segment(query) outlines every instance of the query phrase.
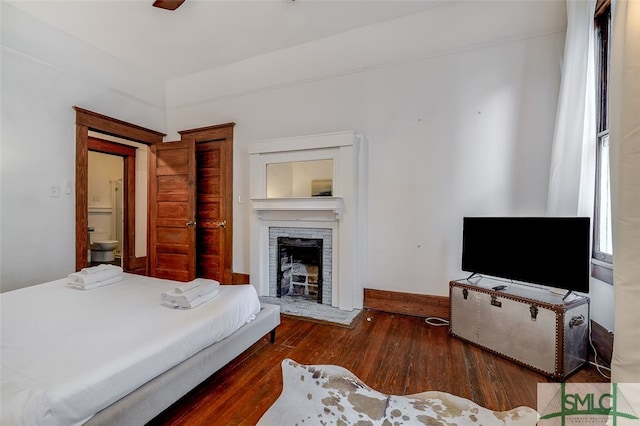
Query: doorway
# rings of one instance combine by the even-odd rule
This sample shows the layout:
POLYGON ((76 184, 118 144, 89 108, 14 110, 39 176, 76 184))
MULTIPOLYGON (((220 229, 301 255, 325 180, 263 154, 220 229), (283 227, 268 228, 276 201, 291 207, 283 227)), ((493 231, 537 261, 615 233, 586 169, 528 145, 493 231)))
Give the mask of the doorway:
POLYGON ((135 228, 135 224, 129 224, 129 216, 135 217, 135 168, 130 165, 135 164, 137 148, 96 138, 90 136, 88 140, 88 224, 90 249, 95 247, 95 242, 104 241, 117 241, 113 255, 108 253, 96 252, 92 259, 88 252, 88 256, 94 264, 96 259, 124 267, 123 259, 127 259, 136 248, 130 244, 134 238, 127 231, 135 228))
POLYGON ((124 213, 123 180, 123 159, 118 156, 90 150, 88 160, 88 211, 89 241, 92 252, 89 256, 92 264, 97 262, 114 264, 121 266, 124 252, 123 241, 124 213), (97 251, 96 243, 109 242, 115 244, 114 249, 102 252, 97 251))
MULTIPOLYGON (((89 239, 88 234, 88 169, 89 133, 92 131, 140 143, 147 146, 163 142, 164 134, 77 107, 73 107, 76 113, 76 256, 76 271, 88 266, 89 239)), ((131 198, 135 191, 135 172, 135 161, 125 161, 123 183, 126 202, 129 207, 124 213, 126 226, 123 231, 123 249, 128 252, 122 259, 122 266, 125 271, 146 274, 146 256, 138 259, 135 255, 135 198, 131 198), (132 176, 128 181, 127 176, 132 176)))

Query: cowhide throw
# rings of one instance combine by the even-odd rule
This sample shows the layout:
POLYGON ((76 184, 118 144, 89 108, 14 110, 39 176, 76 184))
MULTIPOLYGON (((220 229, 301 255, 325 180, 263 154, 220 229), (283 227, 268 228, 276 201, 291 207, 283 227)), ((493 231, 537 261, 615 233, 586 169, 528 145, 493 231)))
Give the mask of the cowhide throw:
POLYGON ((332 365, 303 365, 286 358, 282 363, 283 375, 283 390, 280 396, 259 421, 259 426, 292 425, 454 425, 460 426, 465 425, 485 426, 494 425, 535 425, 539 417, 536 411, 527 407, 520 407, 504 412, 495 412, 482 407, 469 400, 443 392, 432 391, 404 396, 387 395, 373 390, 349 371, 341 367, 332 365))

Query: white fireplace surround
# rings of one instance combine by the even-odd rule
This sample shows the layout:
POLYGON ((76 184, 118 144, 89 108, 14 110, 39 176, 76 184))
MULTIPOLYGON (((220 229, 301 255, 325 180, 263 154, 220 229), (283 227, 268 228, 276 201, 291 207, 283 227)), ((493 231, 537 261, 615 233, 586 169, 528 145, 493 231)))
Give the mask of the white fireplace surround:
POLYGON ((269 296, 269 228, 328 228, 333 230, 332 271, 332 290, 331 305, 342 310, 363 309, 363 286, 364 258, 363 251, 366 246, 366 187, 367 159, 363 137, 349 131, 261 141, 249 144, 250 168, 250 196, 252 204, 251 229, 250 271, 251 281, 261 296, 269 296), (266 174, 267 164, 300 161, 323 160, 333 159, 333 192, 331 197, 287 198, 266 198, 266 174))

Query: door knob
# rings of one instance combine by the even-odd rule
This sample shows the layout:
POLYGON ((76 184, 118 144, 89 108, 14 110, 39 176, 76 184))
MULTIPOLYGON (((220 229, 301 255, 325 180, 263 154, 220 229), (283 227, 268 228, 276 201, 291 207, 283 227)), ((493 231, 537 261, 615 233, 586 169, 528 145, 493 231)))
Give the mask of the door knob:
POLYGON ((225 228, 226 226, 226 220, 225 220, 218 222, 219 229, 220 228, 225 228))
POLYGON ((192 227, 196 225, 196 222, 194 221, 188 221, 187 223, 186 221, 186 226, 192 227))

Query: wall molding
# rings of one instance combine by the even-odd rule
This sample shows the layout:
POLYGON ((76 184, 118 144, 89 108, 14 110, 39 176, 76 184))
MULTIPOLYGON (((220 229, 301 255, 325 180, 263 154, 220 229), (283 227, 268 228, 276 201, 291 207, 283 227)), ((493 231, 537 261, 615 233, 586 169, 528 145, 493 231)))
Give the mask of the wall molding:
MULTIPOLYGON (((4 45, 0 45, 0 50, 7 54, 34 64, 48 68, 56 72, 64 74, 77 81, 103 89, 111 93, 128 99, 166 113, 166 105, 156 103, 152 101, 119 89, 112 84, 110 84, 101 79, 96 78, 81 72, 72 70, 67 67, 56 64, 34 56, 16 49, 4 45)), ((166 93, 166 84, 164 89, 166 93)))
MULTIPOLYGON (((194 101, 180 103, 173 105, 166 105, 166 111, 174 111, 192 108, 218 102, 282 89, 294 86, 299 86, 332 79, 405 65, 478 50, 534 39, 556 36, 565 32, 561 29, 551 30, 522 35, 502 37, 495 39, 473 43, 468 45, 448 48, 400 59, 396 59, 363 65, 358 65, 349 69, 313 76, 294 79, 290 81, 266 85, 245 90, 240 90, 222 95, 212 95, 194 101)), ((216 68, 202 71, 207 72, 216 68)))

